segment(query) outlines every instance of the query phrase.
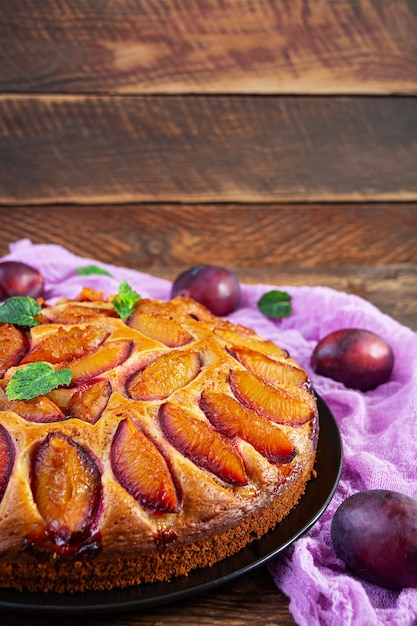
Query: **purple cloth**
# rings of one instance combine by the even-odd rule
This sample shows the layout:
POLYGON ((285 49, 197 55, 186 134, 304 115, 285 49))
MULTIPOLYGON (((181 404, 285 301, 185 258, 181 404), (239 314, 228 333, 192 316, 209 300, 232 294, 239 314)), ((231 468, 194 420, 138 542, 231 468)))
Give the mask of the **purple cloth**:
MULTIPOLYGON (((270 571, 276 584, 290 599, 290 609, 298 626, 370 626, 381 624, 396 626, 417 625, 417 589, 390 591, 353 578, 334 554, 330 539, 330 525, 334 512, 344 499, 355 492, 371 488, 388 488, 417 498, 417 334, 392 319, 361 298, 324 287, 278 287, 292 294, 293 312, 290 317, 276 321, 269 320, 257 310, 257 301, 262 294, 275 287, 268 285, 242 285, 242 302, 238 310, 228 318, 253 328, 260 334, 285 348, 309 373, 314 386, 333 412, 341 432, 344 449, 344 462, 340 483, 329 507, 316 524, 281 556, 270 563, 270 571), (332 331, 348 327, 357 327, 374 331, 387 340, 394 351, 395 364, 391 380, 375 390, 364 393, 347 389, 340 383, 315 375, 310 366, 310 355, 318 340, 332 331)), ((76 256, 58 245, 34 245, 27 239, 10 245, 10 253, 1 260, 21 260, 38 269, 46 280, 46 299, 52 302, 61 296, 74 297, 84 285, 104 291, 105 296, 117 293, 120 281, 126 279, 133 288, 144 297, 167 299, 170 295, 170 282, 135 271, 76 256), (74 269, 93 263, 108 270, 113 276, 78 276, 74 269)))

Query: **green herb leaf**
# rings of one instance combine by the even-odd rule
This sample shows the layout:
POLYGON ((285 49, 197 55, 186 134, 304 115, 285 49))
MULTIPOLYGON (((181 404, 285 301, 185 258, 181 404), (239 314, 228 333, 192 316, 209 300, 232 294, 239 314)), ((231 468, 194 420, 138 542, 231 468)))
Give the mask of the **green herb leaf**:
POLYGON ((20 326, 27 326, 31 327, 39 324, 39 322, 33 318, 41 312, 41 307, 33 298, 26 296, 14 296, 7 299, 0 307, 0 322, 14 324, 20 326))
POLYGON ((117 297, 113 299, 113 304, 117 312, 122 319, 125 320, 130 316, 133 311, 134 307, 136 303, 141 297, 140 295, 133 291, 129 284, 125 281, 122 281, 119 287, 119 291, 117 297))
POLYGON ((9 400, 27 400, 44 394, 61 385, 67 385, 71 382, 72 376, 71 370, 65 369, 55 371, 51 364, 44 362, 33 362, 15 371, 6 388, 6 395, 9 400))
POLYGON ((111 274, 106 270, 98 266, 93 265, 89 265, 84 267, 80 267, 75 270, 78 275, 102 275, 111 276, 111 274))
POLYGON ((258 307, 261 312, 268 317, 273 318, 280 318, 289 316, 292 312, 291 301, 291 297, 288 293, 276 290, 265 293, 258 301, 258 307))

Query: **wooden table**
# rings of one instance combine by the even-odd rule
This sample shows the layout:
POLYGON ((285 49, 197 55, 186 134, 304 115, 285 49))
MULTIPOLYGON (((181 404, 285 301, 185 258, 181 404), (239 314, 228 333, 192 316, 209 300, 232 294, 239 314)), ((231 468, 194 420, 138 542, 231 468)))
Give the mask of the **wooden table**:
MULTIPOLYGON (((27 236, 34 242, 58 243, 79 254, 173 279, 181 270, 201 262, 222 264, 235 271, 241 281, 285 285, 326 285, 364 297, 405 325, 417 331, 417 14, 414 0, 237 0, 121 1, 65 0, 55 6, 44 0, 35 3, 0 1, 0 256, 7 252, 9 243, 27 236)), ((250 574, 181 603, 143 613, 59 618, 59 624, 154 625, 294 625, 285 596, 277 589, 264 566, 250 574)), ((1 613, 1 622, 10 626, 50 624, 50 616, 1 613)))

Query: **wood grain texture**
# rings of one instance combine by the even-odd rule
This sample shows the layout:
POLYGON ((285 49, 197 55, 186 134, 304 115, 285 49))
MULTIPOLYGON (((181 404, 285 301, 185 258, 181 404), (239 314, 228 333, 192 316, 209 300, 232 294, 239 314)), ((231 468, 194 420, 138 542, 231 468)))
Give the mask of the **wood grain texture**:
POLYGON ((252 270, 302 268, 342 268, 353 265, 374 266, 417 264, 417 203, 392 204, 231 205, 154 205, 106 206, 0 207, 0 256, 7 253, 8 243, 20 239, 23 231, 34 243, 63 243, 67 248, 78 255, 93 256, 103 262, 115 262, 119 265, 147 271, 155 267, 169 269, 201 263, 220 264, 252 270))
POLYGON ((9 243, 26 236, 36 243, 60 243, 76 254, 94 258, 99 261, 129 267, 173 280, 182 270, 200 263, 222 264, 235 271, 243 282, 261 282, 271 285, 324 285, 361 296, 402 323, 417 330, 417 204, 346 205, 279 205, 273 206, 227 205, 219 206, 143 205, 119 207, 0 207, 0 255, 7 254, 9 243))
POLYGON ((416 200, 417 196, 417 157, 415 135, 417 124, 417 97, 344 97, 200 96, 100 97, 70 96, 4 97, 0 98, 0 204, 163 202, 227 202, 416 200))
POLYGON ((165 93, 243 93, 356 94, 417 93, 417 14, 415 0, 241 0, 181 0, 169 2, 162 0, 119 0, 115 2, 99 2, 92 0, 63 0, 56 4, 48 1, 0 0, 0 92, 165 93))

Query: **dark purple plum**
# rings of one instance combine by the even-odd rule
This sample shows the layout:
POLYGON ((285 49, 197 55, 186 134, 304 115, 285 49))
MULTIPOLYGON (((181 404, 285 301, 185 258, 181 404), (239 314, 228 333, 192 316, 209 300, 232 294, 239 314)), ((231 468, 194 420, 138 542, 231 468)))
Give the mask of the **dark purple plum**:
POLYGON ((312 354, 311 361, 311 366, 316 373, 343 383, 346 387, 358 389, 362 391, 371 390, 388 381, 391 375, 394 363, 394 357, 392 349, 386 341, 376 334, 370 331, 359 329, 342 329, 331 333, 319 341, 312 354))
POLYGON ((346 499, 337 510, 333 518, 331 528, 331 537, 336 554, 353 574, 362 579, 383 587, 394 589, 417 586, 417 501, 410 497, 394 491, 376 489, 359 492, 346 499))
POLYGON ((185 271, 177 277, 172 286, 171 297, 181 295, 185 295, 204 305, 214 314, 220 316, 227 315, 236 309, 240 301, 240 285, 234 274, 227 269, 219 266, 209 265, 199 265, 185 271))
POLYGON ((43 294, 44 286, 44 280, 40 273, 35 269, 24 263, 16 261, 5 261, 0 264, 0 300, 4 300, 10 297, 17 296, 28 296, 35 299, 43 294))

